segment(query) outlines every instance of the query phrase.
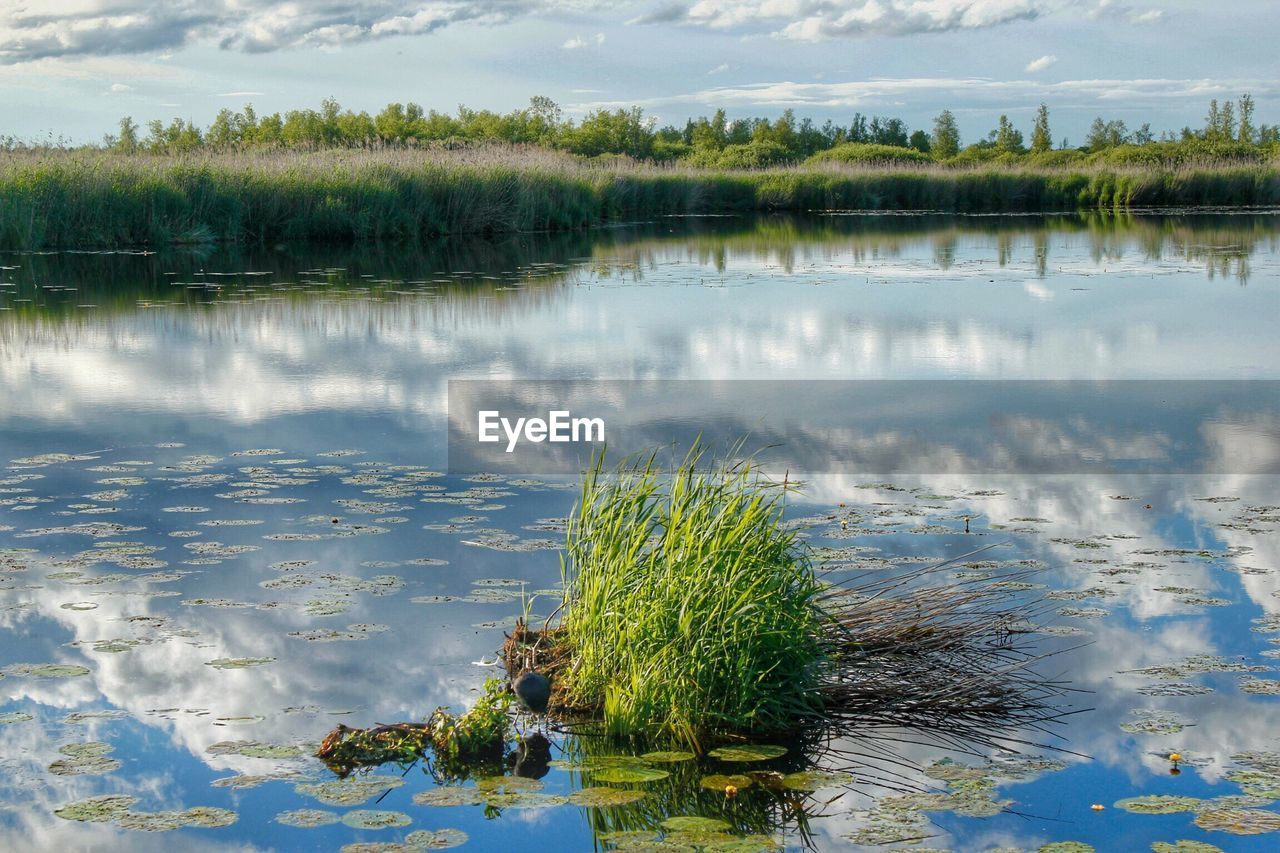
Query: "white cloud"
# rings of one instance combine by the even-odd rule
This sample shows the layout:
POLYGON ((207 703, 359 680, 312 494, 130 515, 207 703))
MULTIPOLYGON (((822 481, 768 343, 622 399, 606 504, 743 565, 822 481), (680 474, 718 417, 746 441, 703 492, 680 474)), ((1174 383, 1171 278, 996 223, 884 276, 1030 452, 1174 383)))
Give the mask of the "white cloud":
POLYGON ((723 63, 713 68, 707 72, 708 76, 714 75, 726 72, 731 69, 727 63, 723 63))
POLYGON ((112 83, 108 90, 111 93, 122 93, 132 91, 134 87, 121 83, 112 83))
POLYGON ((778 37, 804 41, 814 41, 871 34, 901 34, 984 28, 1037 17, 1079 4, 1079 0, 749 0, 697 0, 690 5, 664 5, 635 20, 640 23, 679 22, 716 28, 765 27, 778 37))
POLYGON ((695 0, 691 3, 666 3, 631 21, 631 23, 677 23, 721 29, 747 29, 768 31, 778 38, 811 42, 868 35, 890 35, 982 29, 1069 11, 1083 11, 1091 17, 1110 16, 1133 23, 1150 23, 1163 17, 1160 10, 1136 10, 1112 0, 745 0, 695 0))
POLYGON ((108 4, 89 0, 69 0, 41 8, 24 0, 0 0, 0 63, 20 63, 51 57, 144 53, 173 49, 191 42, 213 42, 227 49, 262 52, 297 46, 337 47, 391 36, 425 34, 456 23, 501 24, 527 14, 590 7, 594 0, 437 0, 425 3, 408 0, 369 0, 348 4, 316 3, 278 3, 267 0, 176 0, 160 4, 137 0, 114 0, 108 4))
POLYGON ((1035 73, 1045 70, 1058 62, 1056 55, 1044 55, 1028 63, 1024 70, 1028 72, 1035 73))
POLYGON ((589 38, 573 37, 565 41, 561 49, 570 50, 582 49, 593 45, 600 46, 604 44, 606 38, 603 33, 597 33, 589 38))
POLYGON ((1014 101, 1032 103, 1071 95, 1073 102, 1143 99, 1204 101, 1212 97, 1234 97, 1235 93, 1249 91, 1256 97, 1280 94, 1280 81, 1262 78, 1200 79, 1088 79, 1047 82, 1036 80, 996 80, 988 78, 895 78, 837 82, 813 82, 777 81, 735 86, 722 86, 637 101, 612 101, 573 105, 584 109, 688 103, 734 107, 778 107, 865 108, 869 106, 900 106, 913 98, 934 105, 949 98, 979 107, 1004 106, 1014 101))

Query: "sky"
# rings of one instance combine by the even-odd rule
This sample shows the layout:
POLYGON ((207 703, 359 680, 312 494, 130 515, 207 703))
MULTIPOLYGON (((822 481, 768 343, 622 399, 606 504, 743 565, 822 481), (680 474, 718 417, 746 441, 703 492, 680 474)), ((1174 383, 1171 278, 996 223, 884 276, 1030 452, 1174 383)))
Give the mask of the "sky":
POLYGON ((550 96, 573 119, 593 109, 638 105, 661 124, 677 124, 724 106, 730 117, 775 116, 790 107, 799 115, 846 124, 855 113, 901 117, 913 128, 927 128, 944 107, 955 114, 966 142, 985 136, 1003 112, 1027 132, 1038 103, 1048 104, 1055 138, 1080 143, 1092 118, 1123 119, 1133 128, 1149 121, 1156 132, 1202 125, 1209 100, 1254 95, 1260 123, 1280 123, 1280 65, 1273 47, 1280 35, 1274 0, 780 0, 622 0, 375 0, 272 3, 264 0, 0 0, 0 136, 95 142, 126 114, 139 122, 182 117, 206 126, 220 109, 252 103, 259 113, 317 106, 326 96, 371 113, 396 100, 452 113, 459 105, 505 111, 525 106, 533 95, 550 96))

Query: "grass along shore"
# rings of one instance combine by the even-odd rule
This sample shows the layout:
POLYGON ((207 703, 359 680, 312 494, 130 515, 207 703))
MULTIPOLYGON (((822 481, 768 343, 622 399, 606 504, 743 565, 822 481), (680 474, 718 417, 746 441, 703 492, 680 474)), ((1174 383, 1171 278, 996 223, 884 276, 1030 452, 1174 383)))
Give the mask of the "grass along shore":
POLYGON ((485 147, 460 150, 325 151, 305 153, 277 151, 156 155, 30 150, 0 152, 0 250, 101 249, 228 241, 256 244, 309 240, 354 243, 369 241, 415 241, 430 236, 573 230, 613 222, 674 215, 737 214, 758 211, 932 211, 968 214, 1280 205, 1280 163, 1204 163, 1177 166, 1038 168, 991 164, 963 168, 922 164, 826 164, 758 170, 720 170, 648 165, 624 159, 589 161, 537 148, 485 147))

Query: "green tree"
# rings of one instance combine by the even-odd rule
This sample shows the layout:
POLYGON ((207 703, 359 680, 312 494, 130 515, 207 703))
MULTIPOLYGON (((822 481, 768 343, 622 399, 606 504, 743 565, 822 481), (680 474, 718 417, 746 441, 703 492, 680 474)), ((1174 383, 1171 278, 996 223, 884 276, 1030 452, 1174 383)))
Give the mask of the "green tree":
POLYGON ((1038 108, 1032 131, 1031 142, 1031 152, 1036 154, 1048 152, 1052 147, 1052 136, 1049 124, 1049 116, 1047 106, 1042 102, 1038 108))
POLYGON ((936 158, 945 159, 955 156, 960 151, 961 138, 954 115, 948 110, 943 110, 934 120, 933 132, 931 138, 931 151, 936 158))
POLYGON ((138 126, 131 117, 127 116, 120 119, 119 124, 119 134, 114 141, 113 148, 118 151, 125 153, 135 153, 139 147, 138 126))
POLYGON ((1022 133, 1014 128, 1012 123, 1007 116, 1002 114, 999 118, 994 140, 996 149, 1004 153, 1024 153, 1022 133))
POLYGON ((916 130, 911 134, 908 147, 924 153, 929 153, 931 149, 931 144, 929 134, 922 130, 916 130))
POLYGON ((1239 100, 1239 113, 1237 135, 1237 141, 1241 143, 1250 144, 1254 143, 1257 135, 1257 131, 1254 125, 1255 104, 1250 94, 1244 93, 1239 100))

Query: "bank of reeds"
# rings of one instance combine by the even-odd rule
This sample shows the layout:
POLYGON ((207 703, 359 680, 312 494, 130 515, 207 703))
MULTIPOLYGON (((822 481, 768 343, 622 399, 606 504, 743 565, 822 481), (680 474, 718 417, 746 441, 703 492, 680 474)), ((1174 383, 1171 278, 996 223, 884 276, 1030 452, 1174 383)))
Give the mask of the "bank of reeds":
POLYGON ((225 241, 265 244, 298 240, 343 242, 410 241, 441 235, 573 230, 614 221, 681 215, 813 210, 934 211, 957 213, 1066 212, 1087 209, 1123 210, 1144 207, 1256 206, 1280 205, 1280 171, 1275 164, 1116 168, 1034 169, 1006 166, 951 168, 924 165, 799 167, 753 171, 721 171, 644 165, 624 160, 590 162, 539 149, 487 148, 457 151, 427 150, 211 153, 177 156, 45 151, 0 152, 0 249, 151 247, 183 243, 225 241))
MULTIPOLYGON (((586 476, 579 505, 570 519, 563 565, 565 598, 560 621, 542 643, 552 651, 549 666, 536 660, 537 639, 525 633, 512 638, 530 652, 519 664, 542 666, 558 681, 558 702, 575 716, 594 708, 610 734, 673 740, 700 749, 709 741, 742 736, 790 737, 816 729, 852 734, 876 727, 912 727, 964 743, 1006 743, 1058 716, 1053 702, 1066 688, 1036 674, 1037 655, 1024 626, 1039 610, 989 581, 939 581, 938 566, 885 580, 874 576, 840 584, 827 583, 812 564, 795 528, 783 522, 784 487, 766 480, 750 462, 710 465, 697 448, 671 473, 660 473, 651 458, 606 471, 598 463, 586 476)), ((508 642, 508 667, 517 658, 508 642)))

